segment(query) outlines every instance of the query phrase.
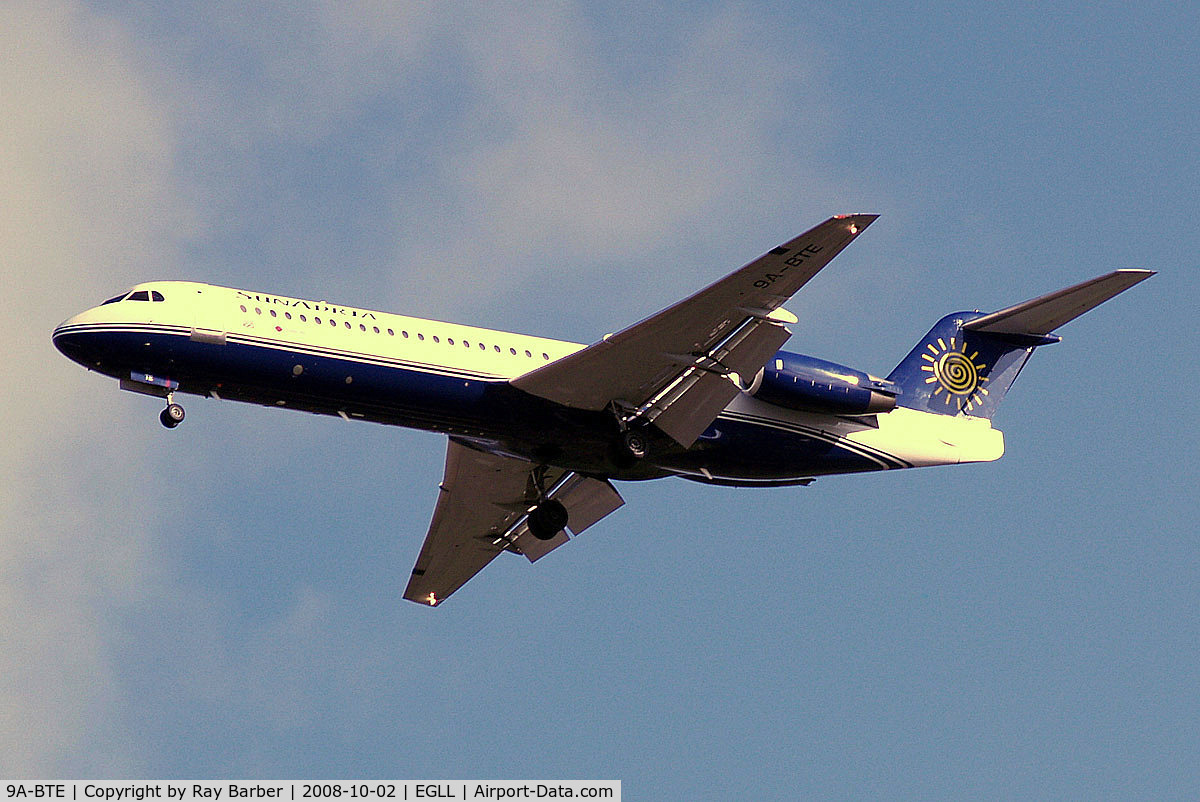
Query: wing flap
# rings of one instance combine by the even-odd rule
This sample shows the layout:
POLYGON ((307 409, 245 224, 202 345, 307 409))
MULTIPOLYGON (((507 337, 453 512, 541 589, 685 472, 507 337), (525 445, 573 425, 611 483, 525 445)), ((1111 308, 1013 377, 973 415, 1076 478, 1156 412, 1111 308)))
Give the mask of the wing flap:
POLYGON ((698 360, 684 372, 676 383, 667 387, 660 396, 649 403, 646 417, 684 447, 690 447, 722 410, 741 392, 733 377, 752 377, 791 335, 783 325, 767 319, 753 318, 710 357, 698 360))
MULTIPOLYGON (((577 536, 598 521, 622 506, 625 502, 610 482, 571 473, 548 495, 564 504, 568 512, 568 528, 573 535, 577 536)), ((530 562, 534 562, 568 541, 566 532, 560 532, 551 540, 538 540, 523 521, 514 534, 514 545, 530 562)))
POLYGON ((525 522, 521 524, 511 535, 515 548, 531 562, 535 562, 558 547, 568 542, 569 538, 565 531, 561 531, 549 540, 541 540, 533 536, 525 522))
POLYGON ((569 516, 568 526, 573 535, 577 536, 597 522, 621 507, 624 503, 623 499, 609 481, 574 475, 571 484, 553 495, 566 506, 569 516))

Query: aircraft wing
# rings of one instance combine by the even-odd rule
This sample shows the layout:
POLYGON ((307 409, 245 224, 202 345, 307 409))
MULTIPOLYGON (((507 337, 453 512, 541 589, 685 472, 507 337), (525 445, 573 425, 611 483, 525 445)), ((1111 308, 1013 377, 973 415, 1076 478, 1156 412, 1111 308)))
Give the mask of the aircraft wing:
POLYGON ((512 380, 512 384, 524 391, 570 407, 599 411, 614 404, 625 410, 636 410, 685 447, 690 445, 739 391, 730 373, 749 381, 790 335, 784 325, 797 319, 780 307, 878 216, 860 214, 834 217, 769 252, 690 297, 580 351, 512 380))
POLYGON ((481 452, 458 440, 449 439, 445 471, 431 525, 404 594, 406 600, 437 606, 488 564, 499 553, 506 550, 525 555, 532 563, 569 540, 565 531, 548 540, 535 539, 526 523, 526 514, 539 499, 539 481, 549 497, 561 501, 568 511, 568 528, 575 536, 625 503, 610 483, 559 469, 540 467, 524 460, 481 452))

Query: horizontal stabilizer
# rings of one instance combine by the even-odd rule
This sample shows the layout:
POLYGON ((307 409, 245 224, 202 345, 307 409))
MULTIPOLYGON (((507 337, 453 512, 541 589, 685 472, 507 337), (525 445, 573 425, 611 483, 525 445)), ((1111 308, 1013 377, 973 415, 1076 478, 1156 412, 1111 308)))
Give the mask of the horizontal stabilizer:
POLYGON ((963 324, 964 330, 999 334, 1024 335, 1045 335, 1154 274, 1154 271, 1126 269, 1116 271, 975 319, 963 324))

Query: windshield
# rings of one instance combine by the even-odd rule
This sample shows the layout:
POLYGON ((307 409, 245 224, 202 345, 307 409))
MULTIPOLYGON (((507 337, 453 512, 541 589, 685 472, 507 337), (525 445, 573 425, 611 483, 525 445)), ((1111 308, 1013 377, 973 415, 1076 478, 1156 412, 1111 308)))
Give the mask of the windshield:
POLYGON ((163 294, 156 290, 140 290, 133 292, 126 292, 103 301, 100 305, 106 305, 120 302, 125 300, 138 301, 146 301, 161 302, 165 300, 163 294))

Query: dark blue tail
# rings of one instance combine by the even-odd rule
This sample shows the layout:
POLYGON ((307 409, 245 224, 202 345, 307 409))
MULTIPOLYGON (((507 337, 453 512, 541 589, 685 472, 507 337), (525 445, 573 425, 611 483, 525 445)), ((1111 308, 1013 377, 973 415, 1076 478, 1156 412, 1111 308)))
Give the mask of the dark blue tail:
POLYGON ((962 324, 984 316, 978 312, 951 314, 941 319, 893 371, 887 378, 901 387, 897 401, 898 406, 949 415, 966 415, 991 418, 1037 345, 1055 342, 1058 338, 1037 338, 996 335, 964 329, 962 324))
POLYGON ((963 312, 943 317, 887 378, 901 387, 897 405, 935 413, 990 418, 1036 347, 1060 341, 1053 330, 1152 275, 1152 270, 1119 270, 993 313, 963 312))

